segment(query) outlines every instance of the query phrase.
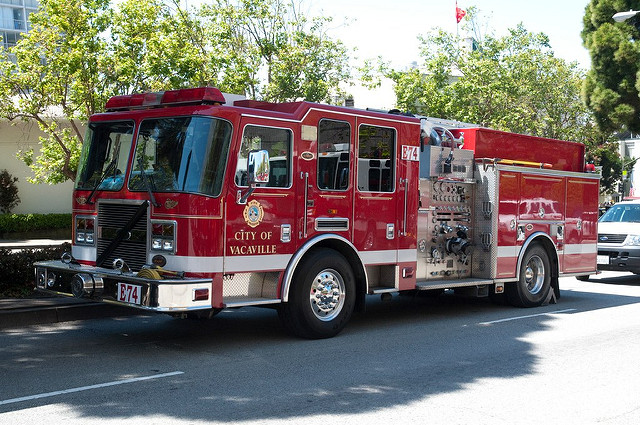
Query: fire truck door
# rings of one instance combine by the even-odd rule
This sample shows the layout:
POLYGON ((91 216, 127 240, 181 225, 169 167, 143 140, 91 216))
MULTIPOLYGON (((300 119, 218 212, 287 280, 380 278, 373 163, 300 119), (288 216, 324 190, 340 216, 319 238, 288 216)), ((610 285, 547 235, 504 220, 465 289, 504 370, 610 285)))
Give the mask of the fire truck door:
POLYGON ((302 149, 298 156, 298 165, 296 175, 297 197, 300 201, 301 209, 298 215, 299 219, 298 234, 301 244, 310 238, 320 233, 329 233, 338 234, 351 241, 352 228, 353 180, 353 135, 354 119, 349 117, 329 118, 323 116, 312 116, 302 127, 302 149))
POLYGON ((396 201, 400 195, 404 198, 405 184, 400 185, 400 178, 396 174, 399 167, 396 163, 397 137, 396 129, 362 122, 358 127, 356 154, 357 162, 355 199, 354 206, 354 234, 353 241, 355 246, 360 252, 365 264, 391 264, 397 261, 397 245, 398 227, 400 220, 396 201))
MULTIPOLYGON (((294 185, 298 184, 293 171, 293 129, 283 125, 278 126, 269 120, 251 117, 243 118, 237 156, 230 159, 230 165, 234 171, 233 178, 233 190, 227 203, 227 211, 226 244, 224 262, 224 271, 229 274, 258 271, 268 272, 285 268, 291 255, 295 250, 292 238, 296 223, 296 211, 294 185), (254 189, 250 190, 248 179, 248 161, 249 151, 266 150, 269 155, 269 182, 257 184, 254 189)), ((224 288, 235 286, 235 281, 226 283, 224 288)), ((268 296, 276 296, 274 284, 268 296)), ((225 296, 240 295, 226 290, 225 296)))

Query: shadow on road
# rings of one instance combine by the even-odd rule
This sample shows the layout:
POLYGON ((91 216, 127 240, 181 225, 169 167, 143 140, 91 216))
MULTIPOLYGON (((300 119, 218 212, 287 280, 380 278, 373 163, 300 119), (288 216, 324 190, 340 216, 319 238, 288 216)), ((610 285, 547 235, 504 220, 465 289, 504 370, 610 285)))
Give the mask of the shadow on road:
POLYGON ((535 373, 536 356, 533 347, 524 338, 528 333, 544 331, 563 314, 621 306, 639 302, 639 296, 601 293, 595 296, 587 291, 595 285, 638 285, 627 277, 597 281, 581 283, 564 292, 559 304, 533 309, 518 309, 493 305, 488 300, 445 295, 436 299, 397 296, 387 302, 368 298, 367 311, 356 315, 343 333, 333 339, 314 341, 295 339, 285 334, 274 310, 251 308, 224 311, 213 320, 200 322, 173 319, 166 316, 133 317, 82 322, 12 331, 0 336, 0 369, 4 382, 14 383, 2 389, 2 400, 27 395, 21 385, 26 375, 46 377, 36 391, 46 392, 177 370, 185 373, 168 378, 1 406, 0 413, 57 403, 67 405, 80 417, 123 419, 158 415, 191 421, 231 421, 286 420, 312 415, 362 413, 395 406, 408 406, 413 402, 438 394, 454 392, 485 378, 514 378, 535 373), (479 322, 528 315, 528 319, 483 326, 479 322))

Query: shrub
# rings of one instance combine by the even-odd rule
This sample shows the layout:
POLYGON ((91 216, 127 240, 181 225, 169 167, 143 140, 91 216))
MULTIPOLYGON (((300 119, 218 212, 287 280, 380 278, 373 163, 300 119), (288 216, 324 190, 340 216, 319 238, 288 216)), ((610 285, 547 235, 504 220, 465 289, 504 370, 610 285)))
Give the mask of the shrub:
POLYGON ((0 215, 0 234, 16 232, 28 232, 37 230, 52 229, 70 229, 72 224, 71 216, 70 212, 65 214, 8 214, 0 215))
POLYGON ((0 212, 5 213, 10 213, 11 209, 18 205, 20 201, 18 194, 18 189, 16 185, 18 178, 16 177, 12 177, 10 173, 5 169, 0 171, 0 212))
POLYGON ((71 244, 67 243, 55 247, 40 249, 29 249, 17 251, 13 251, 5 249, 0 249, 0 297, 22 297, 32 295, 35 285, 35 275, 33 263, 38 261, 59 259, 62 253, 66 251, 71 252, 71 244))

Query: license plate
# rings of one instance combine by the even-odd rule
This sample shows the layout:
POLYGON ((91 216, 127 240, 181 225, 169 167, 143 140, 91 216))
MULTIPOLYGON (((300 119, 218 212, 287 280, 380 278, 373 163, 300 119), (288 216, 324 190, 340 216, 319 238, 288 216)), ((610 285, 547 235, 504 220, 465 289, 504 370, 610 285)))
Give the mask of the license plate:
POLYGON ((597 255, 597 264, 609 264, 609 256, 607 255, 597 255))
POLYGON ((138 285, 134 285, 126 283, 118 283, 117 290, 117 300, 126 303, 140 305, 141 303, 142 291, 142 287, 138 285))

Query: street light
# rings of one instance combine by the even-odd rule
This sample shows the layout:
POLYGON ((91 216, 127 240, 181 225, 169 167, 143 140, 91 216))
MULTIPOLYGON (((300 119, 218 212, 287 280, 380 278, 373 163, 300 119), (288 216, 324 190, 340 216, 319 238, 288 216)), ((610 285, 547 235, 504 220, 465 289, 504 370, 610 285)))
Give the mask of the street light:
POLYGON ((630 10, 631 11, 623 12, 619 12, 613 15, 613 17, 614 21, 619 22, 623 22, 630 19, 635 17, 640 11, 636 11, 630 10))

